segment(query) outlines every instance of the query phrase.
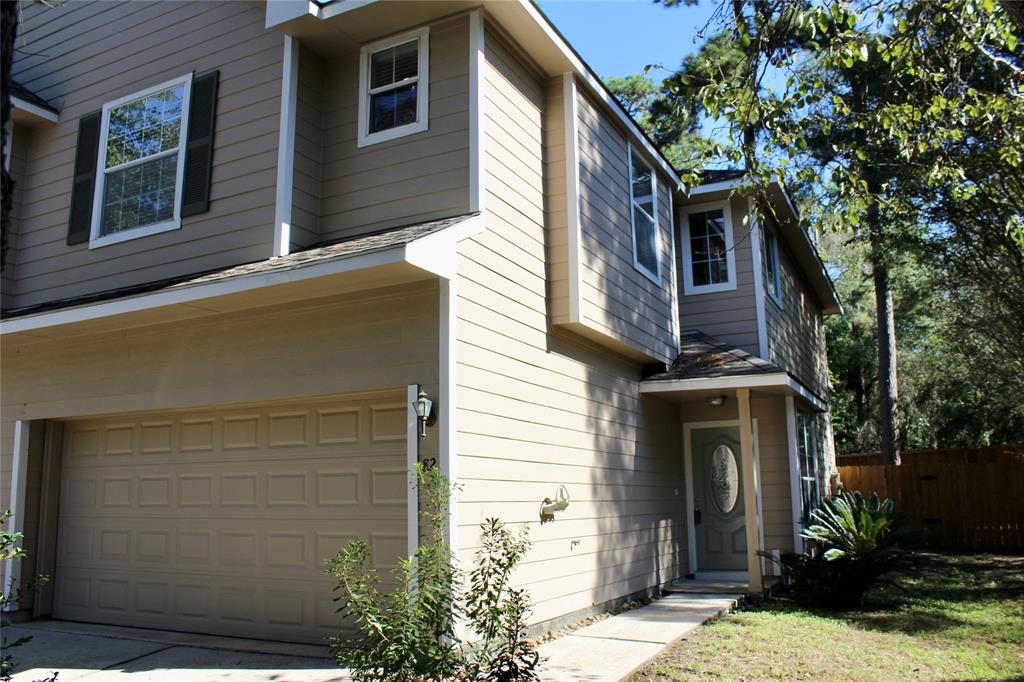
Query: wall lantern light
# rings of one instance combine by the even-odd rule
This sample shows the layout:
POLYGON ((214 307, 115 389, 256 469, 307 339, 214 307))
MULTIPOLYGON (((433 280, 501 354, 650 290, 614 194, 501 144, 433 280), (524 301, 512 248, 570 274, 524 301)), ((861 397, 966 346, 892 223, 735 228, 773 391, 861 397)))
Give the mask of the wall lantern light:
POLYGON ((726 396, 722 395, 720 396, 714 396, 707 398, 707 405, 715 407, 720 407, 724 405, 726 401, 726 396))
POLYGON ((413 403, 420 425, 420 437, 425 439, 427 426, 433 426, 436 422, 436 416, 433 401, 429 398, 427 393, 421 389, 418 394, 417 399, 413 403))

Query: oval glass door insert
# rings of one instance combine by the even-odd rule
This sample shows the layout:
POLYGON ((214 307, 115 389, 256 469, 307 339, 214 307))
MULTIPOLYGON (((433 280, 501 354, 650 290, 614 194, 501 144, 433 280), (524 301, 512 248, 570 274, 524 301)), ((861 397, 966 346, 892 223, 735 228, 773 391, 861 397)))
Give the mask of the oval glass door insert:
POLYGON ((739 488, 738 469, 734 452, 726 445, 722 444, 717 447, 713 453, 711 460, 711 496, 716 507, 723 513, 730 513, 735 506, 738 498, 739 488))

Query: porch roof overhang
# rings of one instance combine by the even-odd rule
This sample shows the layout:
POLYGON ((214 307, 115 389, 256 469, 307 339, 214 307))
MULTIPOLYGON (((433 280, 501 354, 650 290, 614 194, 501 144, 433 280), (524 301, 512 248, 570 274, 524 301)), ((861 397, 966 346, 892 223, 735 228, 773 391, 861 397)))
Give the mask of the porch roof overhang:
POLYGON ((818 411, 827 411, 828 405, 823 399, 786 372, 678 379, 651 380, 640 382, 640 392, 646 394, 656 394, 666 398, 682 401, 714 396, 720 394, 724 391, 744 388, 761 393, 784 395, 791 395, 801 398, 818 411))
POLYGON ((16 339, 47 339, 183 320, 200 316, 299 301, 433 278, 453 278, 456 270, 456 243, 485 229, 482 215, 475 213, 384 230, 306 249, 284 256, 183 277, 2 311, 0 333, 7 344, 16 339))
POLYGON ((696 330, 681 334, 681 353, 667 370, 647 377, 640 385, 640 393, 658 394, 671 400, 682 401, 693 400, 719 395, 725 390, 752 389, 759 393, 793 395, 802 399, 816 410, 824 411, 828 409, 827 401, 806 386, 786 370, 764 359, 696 330))

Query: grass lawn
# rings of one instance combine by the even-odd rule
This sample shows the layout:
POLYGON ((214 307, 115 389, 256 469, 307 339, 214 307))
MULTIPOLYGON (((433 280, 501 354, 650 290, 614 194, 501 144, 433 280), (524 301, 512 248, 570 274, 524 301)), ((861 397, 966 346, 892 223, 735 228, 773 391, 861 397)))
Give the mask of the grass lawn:
POLYGON ((672 647, 631 678, 631 682, 683 680, 882 680, 1024 680, 1024 557, 924 554, 909 558, 882 578, 867 595, 863 610, 839 612, 811 611, 780 599, 751 606, 698 630, 691 638, 672 647))

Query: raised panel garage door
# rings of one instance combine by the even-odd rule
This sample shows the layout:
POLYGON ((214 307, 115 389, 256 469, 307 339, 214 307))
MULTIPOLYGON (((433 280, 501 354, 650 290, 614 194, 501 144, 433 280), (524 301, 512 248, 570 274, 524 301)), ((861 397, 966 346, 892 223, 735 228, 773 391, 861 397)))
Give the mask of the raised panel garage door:
POLYGON ((293 641, 321 641, 341 624, 332 597, 332 580, 322 572, 323 563, 350 539, 361 538, 370 543, 374 563, 386 576, 406 549, 407 476, 406 469, 406 409, 403 391, 359 399, 345 398, 251 408, 74 421, 65 425, 55 589, 54 618, 293 641))

